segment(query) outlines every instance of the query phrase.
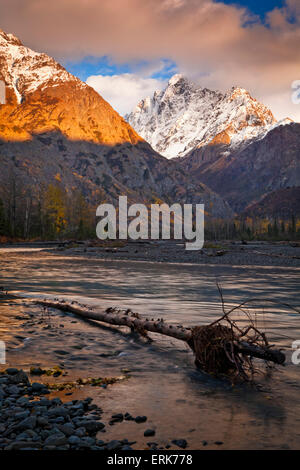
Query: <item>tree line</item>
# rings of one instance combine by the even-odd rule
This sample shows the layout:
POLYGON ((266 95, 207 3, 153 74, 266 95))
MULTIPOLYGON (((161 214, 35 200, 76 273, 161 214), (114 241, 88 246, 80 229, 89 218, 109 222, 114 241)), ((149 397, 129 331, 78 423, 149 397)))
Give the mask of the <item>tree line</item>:
MULTIPOLYGON (((88 203, 84 195, 78 190, 68 191, 57 182, 46 186, 37 185, 35 189, 33 184, 26 186, 14 177, 11 177, 5 187, 0 187, 0 241, 11 240, 32 240, 88 239, 96 238, 96 220, 95 215, 96 207, 88 203)), ((281 240, 300 240, 300 219, 291 215, 290 219, 274 218, 273 219, 248 217, 244 218, 237 218, 230 220, 205 218, 205 240, 268 240, 272 241, 281 240)))
POLYGON ((245 217, 247 218, 238 217, 232 220, 224 220, 220 219, 207 222, 205 226, 205 240, 219 240, 223 239, 234 240, 264 240, 269 241, 292 240, 300 240, 300 219, 293 215, 289 219, 276 218, 245 217))

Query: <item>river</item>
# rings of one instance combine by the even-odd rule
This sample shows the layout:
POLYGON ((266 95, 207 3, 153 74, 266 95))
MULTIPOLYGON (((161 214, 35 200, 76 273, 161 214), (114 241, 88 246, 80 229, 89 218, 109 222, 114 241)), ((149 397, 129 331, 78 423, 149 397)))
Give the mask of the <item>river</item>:
POLYGON ((153 334, 154 342, 149 345, 138 340, 124 329, 100 327, 72 316, 52 311, 49 318, 41 315, 41 309, 26 302, 0 301, 1 311, 0 339, 7 342, 7 363, 28 369, 30 365, 52 366, 60 363, 68 370, 70 377, 120 376, 126 368, 131 373, 129 379, 104 389, 90 387, 89 393, 104 410, 104 416, 108 419, 114 413, 127 411, 134 415, 147 415, 148 422, 137 429, 130 421, 107 427, 106 438, 126 438, 137 441, 133 448, 146 448, 149 440, 165 446, 175 439, 186 439, 190 449, 275 449, 300 447, 300 367, 291 363, 291 343, 300 338, 300 320, 298 314, 280 305, 285 302, 299 308, 299 268, 273 267, 240 267, 100 260, 80 256, 74 257, 31 250, 0 249, 0 284, 6 290, 25 293, 30 296, 47 295, 72 299, 91 306, 118 306, 131 309, 152 318, 162 318, 167 322, 188 326, 208 324, 222 314, 220 298, 216 285, 216 279, 222 287, 226 306, 233 306, 253 296, 262 300, 255 306, 260 327, 264 327, 271 342, 286 349, 286 366, 263 371, 256 379, 259 388, 246 384, 233 386, 229 381, 213 378, 195 369, 192 352, 183 342, 153 334), (150 439, 143 436, 145 428, 155 428, 156 436, 150 439), (264 299, 275 299, 279 305, 268 304, 264 299))

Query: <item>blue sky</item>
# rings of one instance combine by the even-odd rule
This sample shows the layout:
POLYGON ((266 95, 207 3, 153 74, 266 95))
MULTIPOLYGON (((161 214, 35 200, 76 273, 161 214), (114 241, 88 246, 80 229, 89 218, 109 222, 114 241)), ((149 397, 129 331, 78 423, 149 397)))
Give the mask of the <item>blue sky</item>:
POLYGON ((243 7, 247 7, 251 12, 260 16, 263 21, 265 17, 265 13, 277 7, 281 8, 283 6, 284 0, 242 0, 234 2, 233 2, 229 0, 222 0, 222 3, 229 4, 239 5, 243 7))
POLYGON ((155 90, 160 90, 165 86, 167 82, 178 70, 177 66, 175 62, 164 58, 153 61, 143 61, 120 64, 113 62, 108 56, 98 58, 92 57, 87 57, 79 62, 66 62, 65 65, 68 71, 87 83, 91 86, 117 110, 121 115, 125 115, 133 109, 139 101, 149 95, 151 96, 155 90))
POLYGON ((64 64, 67 70, 85 82, 90 75, 99 75, 110 76, 131 73, 139 74, 156 79, 164 80, 168 79, 177 72, 177 68, 176 63, 170 60, 162 58, 161 60, 155 63, 144 61, 129 63, 120 63, 122 64, 114 63, 108 56, 98 58, 94 57, 87 57, 79 62, 66 61, 64 64))
POLYGON ((111 76, 117 74, 130 73, 132 66, 129 64, 120 64, 112 63, 108 57, 104 56, 99 58, 93 57, 87 57, 79 62, 72 62, 68 61, 64 64, 67 70, 79 78, 84 81, 91 75, 98 75, 98 74, 111 76))

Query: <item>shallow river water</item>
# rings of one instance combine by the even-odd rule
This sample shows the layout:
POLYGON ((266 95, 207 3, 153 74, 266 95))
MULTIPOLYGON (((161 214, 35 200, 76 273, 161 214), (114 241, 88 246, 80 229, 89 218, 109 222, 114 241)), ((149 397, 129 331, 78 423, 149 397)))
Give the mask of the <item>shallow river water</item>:
MULTIPOLYGON (((252 297, 263 299, 257 306, 259 326, 263 326, 271 342, 286 349, 286 366, 266 371, 257 377, 259 388, 248 385, 234 385, 224 380, 212 378, 195 369, 192 353, 184 343, 152 334, 154 342, 150 345, 136 339, 125 329, 108 328, 54 311, 43 313, 40 308, 29 303, 0 300, 0 339, 7 342, 7 363, 28 369, 32 365, 52 366, 62 364, 72 377, 121 376, 127 368, 130 372, 130 378, 107 388, 89 387, 88 393, 104 409, 104 417, 108 420, 112 413, 129 411, 132 415, 147 415, 147 423, 138 425, 126 422, 107 427, 106 438, 126 438, 137 441, 133 448, 146 448, 147 441, 154 441, 163 447, 174 439, 186 439, 190 449, 212 448, 233 449, 261 449, 300 448, 300 367, 291 363, 291 343, 300 338, 300 316, 279 304, 286 302, 299 308, 299 269, 278 267, 239 267, 157 263, 125 261, 105 261, 81 257, 65 257, 61 254, 42 253, 36 250, 29 252, 0 249, 0 285, 10 291, 24 292, 30 296, 45 295, 73 299, 92 306, 130 308, 151 318, 162 318, 170 323, 188 326, 208 324, 222 314, 216 279, 221 283, 226 305, 232 306, 252 297), (142 434, 147 427, 157 430, 154 438, 145 438, 142 434), (278 301, 278 305, 265 303, 266 298, 278 301)), ((72 398, 83 392, 77 390, 72 398)))

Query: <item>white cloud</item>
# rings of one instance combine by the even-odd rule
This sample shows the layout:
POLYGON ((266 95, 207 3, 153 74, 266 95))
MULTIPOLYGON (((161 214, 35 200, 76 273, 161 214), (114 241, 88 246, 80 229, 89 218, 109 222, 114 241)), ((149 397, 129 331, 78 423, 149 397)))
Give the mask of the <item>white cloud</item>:
POLYGON ((126 73, 124 74, 110 76, 96 75, 89 76, 86 81, 88 85, 92 87, 116 110, 122 115, 124 115, 132 110, 140 100, 150 95, 151 97, 155 90, 161 89, 166 85, 166 81, 150 78, 143 78, 135 74, 126 73))
POLYGON ((292 100, 292 95, 293 91, 291 87, 284 93, 280 93, 269 96, 265 96, 261 97, 261 101, 270 108, 275 118, 279 120, 287 117, 297 122, 300 122, 300 104, 295 104, 292 100))

